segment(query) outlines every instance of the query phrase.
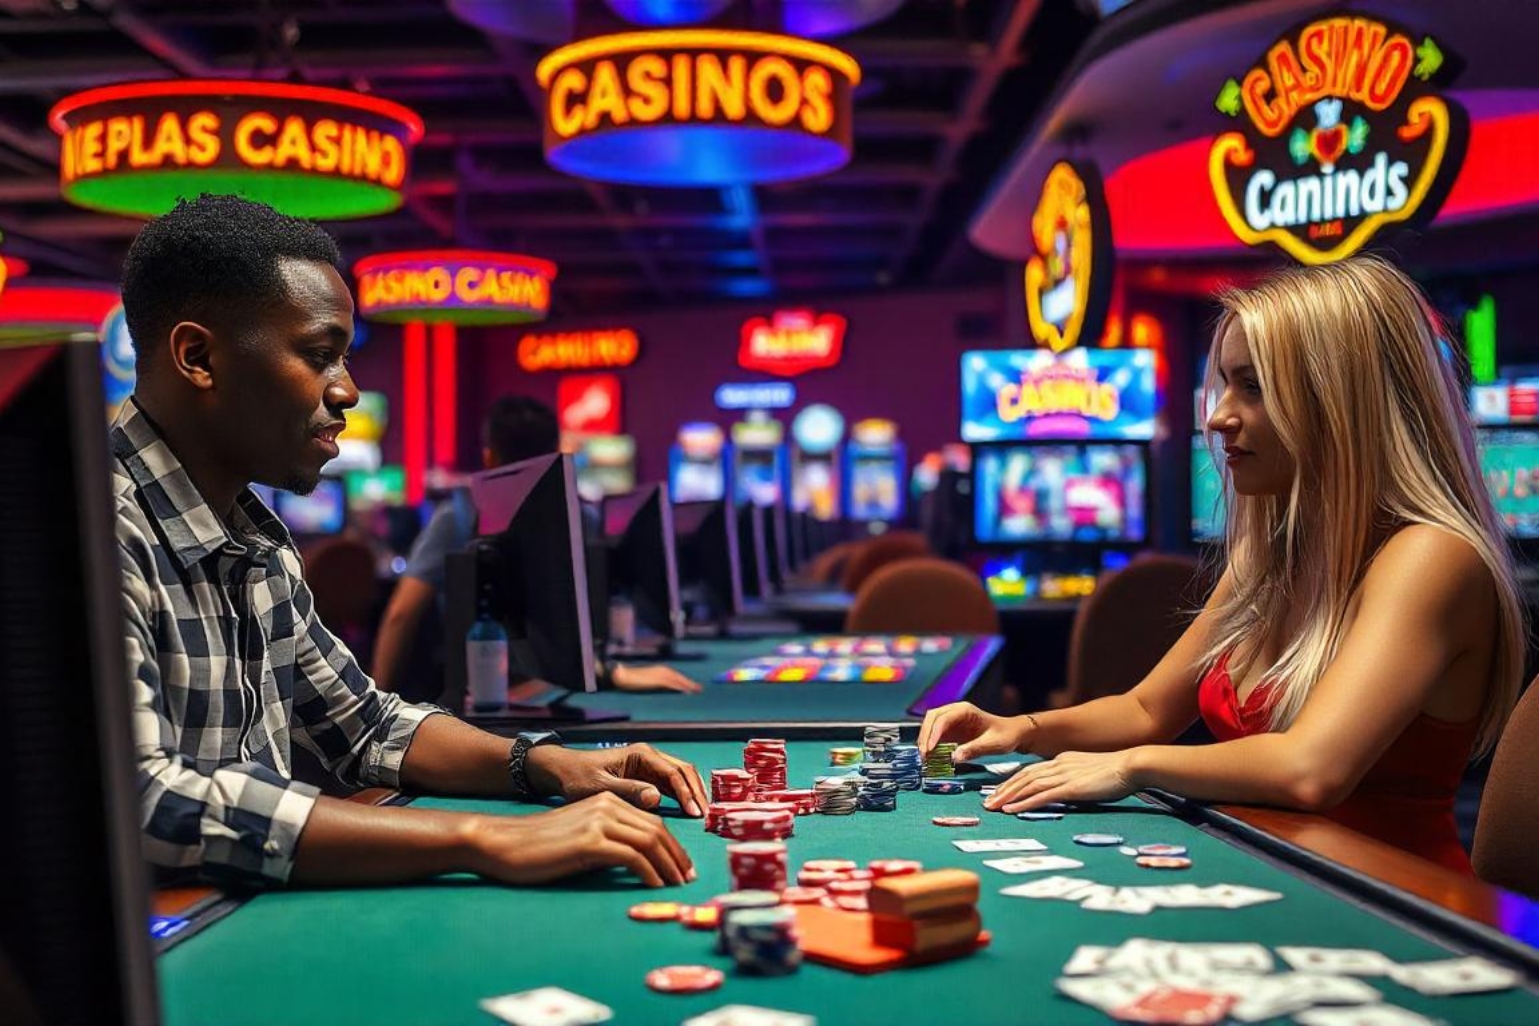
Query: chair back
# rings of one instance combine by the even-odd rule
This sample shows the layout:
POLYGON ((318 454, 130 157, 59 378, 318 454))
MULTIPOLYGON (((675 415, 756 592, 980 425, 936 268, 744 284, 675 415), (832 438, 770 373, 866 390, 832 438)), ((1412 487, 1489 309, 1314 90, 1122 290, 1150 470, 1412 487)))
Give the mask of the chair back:
POLYGON ((317 616, 328 629, 353 645, 353 639, 347 636, 368 629, 378 596, 374 553, 366 542, 346 536, 325 538, 304 550, 305 580, 314 597, 317 616))
POLYGON ((999 616, 979 576, 961 564, 933 557, 920 557, 891 562, 872 573, 860 588, 846 617, 846 633, 925 633, 998 634, 999 616))
POLYGON ((928 541, 922 533, 909 530, 895 530, 872 538, 862 543, 858 550, 852 553, 845 566, 840 582, 841 590, 853 594, 857 594, 865 581, 876 571, 890 563, 901 560, 931 555, 928 541))
POLYGON ((1539 899, 1539 686, 1530 683, 1508 720, 1496 747, 1481 798, 1472 850, 1472 861, 1476 874, 1486 882, 1539 899))

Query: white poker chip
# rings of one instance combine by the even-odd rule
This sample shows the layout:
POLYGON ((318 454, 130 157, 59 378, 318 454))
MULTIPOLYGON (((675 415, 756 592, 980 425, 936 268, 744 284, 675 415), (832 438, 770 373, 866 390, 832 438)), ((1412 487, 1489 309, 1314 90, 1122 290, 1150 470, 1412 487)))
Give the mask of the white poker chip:
POLYGON ((1174 857, 1187 856, 1188 848, 1184 845, 1165 843, 1142 844, 1136 848, 1136 854, 1142 856, 1161 856, 1174 857))
POLYGON ((1084 846, 1101 847, 1110 847, 1119 846, 1124 843, 1124 839, 1121 835, 1106 833, 1082 833, 1073 836, 1073 842, 1084 846))
POLYGON ((1060 820, 1064 818, 1063 812, 1045 811, 1024 811, 1016 814, 1016 818, 1028 821, 1047 821, 1060 820))
POLYGON ((1134 847, 1125 845, 1118 848, 1119 853, 1125 856, 1134 857, 1140 855, 1140 850, 1134 847))

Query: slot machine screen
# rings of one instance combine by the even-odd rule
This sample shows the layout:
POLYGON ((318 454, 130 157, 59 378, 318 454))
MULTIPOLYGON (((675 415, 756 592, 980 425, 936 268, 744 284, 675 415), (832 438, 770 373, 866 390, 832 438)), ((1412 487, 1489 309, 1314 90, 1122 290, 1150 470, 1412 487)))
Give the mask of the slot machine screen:
POLYGON ((1497 513, 1510 537, 1521 539, 1539 539, 1539 429, 1482 430, 1479 437, 1481 470, 1497 513))
POLYGON ((1053 542, 1102 543, 1135 543, 1145 541, 1146 471, 1143 447, 1133 444, 1047 444, 979 448, 974 459, 974 516, 976 541, 986 544, 1053 542))
POLYGON ((1225 516, 1222 473, 1214 460, 1214 456, 1203 436, 1197 435, 1192 438, 1191 461, 1191 539, 1195 542, 1217 542, 1223 539, 1225 532, 1225 516))

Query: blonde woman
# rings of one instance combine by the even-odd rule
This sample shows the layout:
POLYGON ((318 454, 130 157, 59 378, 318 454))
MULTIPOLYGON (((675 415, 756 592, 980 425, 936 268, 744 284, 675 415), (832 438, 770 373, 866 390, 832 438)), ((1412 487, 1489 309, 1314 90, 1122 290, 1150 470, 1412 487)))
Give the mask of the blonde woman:
POLYGON ((1481 478, 1457 380, 1438 352, 1438 319, 1411 280, 1382 259, 1362 257, 1325 267, 1291 270, 1225 297, 1209 360, 1210 444, 1222 453, 1230 500, 1225 573, 1202 611, 1154 670, 1131 691, 1064 710, 1004 719, 963 703, 932 710, 921 727, 920 748, 925 754, 941 741, 960 742, 957 759, 1014 750, 1045 757, 1002 784, 985 805, 1013 813, 1057 801, 1112 800, 1149 786, 1203 800, 1276 805, 1315 812, 1467 874, 1471 868, 1456 834, 1452 799, 1469 758, 1492 747, 1519 690, 1526 632, 1507 551, 1481 478), (1200 714, 1220 743, 1200 746, 1169 745, 1200 714))

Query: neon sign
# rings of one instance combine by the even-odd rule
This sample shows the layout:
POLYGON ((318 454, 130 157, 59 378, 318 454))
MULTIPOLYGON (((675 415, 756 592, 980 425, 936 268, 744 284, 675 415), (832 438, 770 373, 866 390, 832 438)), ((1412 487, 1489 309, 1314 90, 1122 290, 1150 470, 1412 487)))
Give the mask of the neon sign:
POLYGON ((1034 250, 1024 269, 1024 286, 1029 328, 1038 344, 1058 353, 1099 335, 1109 301, 1112 265, 1111 230, 1098 173, 1093 166, 1060 162, 1050 170, 1044 182, 1037 207, 1032 216, 1031 234, 1034 250))
POLYGON ((975 351, 962 354, 962 438, 970 443, 1037 439, 1099 439, 1144 440, 1153 438, 1157 406, 1156 357, 1152 351, 1139 349, 1116 350, 1080 348, 1061 355, 1042 350, 975 351))
POLYGON ((364 217, 393 211, 402 205, 411 149, 424 135, 420 117, 398 104, 341 90, 282 83, 195 80, 139 83, 92 89, 63 99, 49 113, 50 124, 61 137, 60 184, 64 198, 84 208, 136 216, 154 216, 169 210, 180 197, 207 192, 237 193, 295 216, 334 219, 364 217))
POLYGON ((837 365, 842 357, 842 349, 848 322, 842 315, 831 313, 814 314, 811 310, 776 311, 769 319, 761 317, 751 318, 741 327, 738 363, 742 368, 788 377, 837 365))
POLYGON ((708 29, 678 29, 594 37, 562 47, 540 61, 535 73, 546 94, 544 143, 547 162, 560 170, 583 177, 633 184, 696 186, 778 181, 826 173, 848 162, 852 143, 852 93, 860 78, 860 66, 848 55, 824 44, 774 34, 708 29))
POLYGON ((393 252, 369 257, 355 265, 359 314, 366 319, 390 323, 447 323, 463 325, 491 325, 542 320, 549 310, 551 285, 557 270, 550 262, 518 254, 460 250, 393 252))
POLYGON ((1407 31, 1367 16, 1338 16, 1311 21, 1282 36, 1241 78, 1226 81, 1215 102, 1221 113, 1248 121, 1247 128, 1218 135, 1209 153, 1209 179, 1221 212, 1236 236, 1250 246, 1271 242, 1305 265, 1334 262, 1355 253, 1386 226, 1430 218, 1441 205, 1463 159, 1468 132, 1464 111, 1437 91, 1452 74, 1452 64, 1430 35, 1415 43, 1407 31))
POLYGON ((759 410, 782 409, 794 405, 797 393, 795 385, 790 382, 752 382, 748 383, 724 383, 715 390, 714 401, 718 408, 724 410, 755 409, 759 410))
POLYGON ((639 337, 635 331, 628 328, 527 334, 520 338, 515 349, 519 367, 528 372, 609 368, 621 368, 633 365, 639 354, 639 337))
POLYGON ((619 377, 610 374, 566 376, 558 382, 557 397, 558 420, 562 431, 577 434, 615 435, 621 431, 621 403, 622 387, 619 377))

